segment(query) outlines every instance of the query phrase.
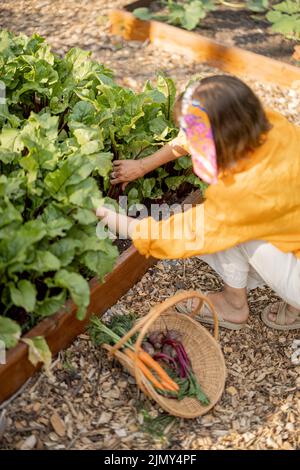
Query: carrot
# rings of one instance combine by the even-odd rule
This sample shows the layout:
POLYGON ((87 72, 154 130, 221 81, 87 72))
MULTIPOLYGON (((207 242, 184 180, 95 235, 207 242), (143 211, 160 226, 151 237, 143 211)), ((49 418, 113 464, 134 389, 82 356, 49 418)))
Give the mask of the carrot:
POLYGON ((178 388, 180 387, 176 388, 169 384, 170 383, 163 380, 161 382, 164 387, 165 388, 169 391, 176 392, 174 393, 178 392, 178 388))
POLYGON ((172 389, 174 391, 178 391, 179 387, 177 383, 172 380, 166 372, 160 365, 157 361, 156 361, 146 352, 142 349, 140 349, 138 355, 139 359, 150 368, 156 372, 161 379, 163 381, 168 384, 172 389))
POLYGON ((131 350, 127 348, 127 349, 124 350, 124 353, 131 359, 132 359, 137 366, 148 380, 157 388, 162 390, 166 390, 166 389, 154 376, 151 372, 146 366, 140 359, 136 357, 135 353, 131 350))

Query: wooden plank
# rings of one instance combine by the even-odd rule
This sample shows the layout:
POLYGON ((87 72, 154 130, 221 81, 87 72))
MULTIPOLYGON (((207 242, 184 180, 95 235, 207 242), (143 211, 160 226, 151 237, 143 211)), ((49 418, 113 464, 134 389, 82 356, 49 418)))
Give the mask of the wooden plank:
POLYGON ((161 22, 153 21, 142 21, 138 19, 131 13, 127 11, 117 10, 113 10, 110 14, 111 30, 112 34, 121 35, 127 40, 135 40, 142 41, 149 40, 159 47, 173 51, 181 52, 191 57, 200 62, 205 62, 226 72, 238 75, 245 75, 250 78, 257 79, 263 82, 270 82, 287 87, 300 80, 300 68, 248 51, 235 47, 228 47, 194 32, 187 31, 161 22))
MULTIPOLYGON (((92 314, 100 315, 113 305, 144 275, 148 268, 155 264, 157 260, 153 258, 147 259, 139 254, 133 245, 120 255, 113 271, 106 276, 104 283, 100 284, 95 277, 90 282, 91 300, 86 317, 83 321, 79 321, 76 317, 76 307, 72 301, 67 302, 65 308, 53 316, 45 319, 36 326, 27 334, 23 336, 29 338, 40 335, 45 337, 53 355, 57 353, 62 349, 67 347, 78 335, 84 331, 92 314)), ((6 364, 0 366, 0 403, 5 400, 22 386, 25 381, 34 374, 35 371, 39 369, 41 365, 35 367, 28 361, 28 347, 23 342, 19 342, 18 345, 7 353, 6 364)), ((195 191, 186 198, 183 204, 193 204, 200 203, 202 200, 200 191, 195 191)))

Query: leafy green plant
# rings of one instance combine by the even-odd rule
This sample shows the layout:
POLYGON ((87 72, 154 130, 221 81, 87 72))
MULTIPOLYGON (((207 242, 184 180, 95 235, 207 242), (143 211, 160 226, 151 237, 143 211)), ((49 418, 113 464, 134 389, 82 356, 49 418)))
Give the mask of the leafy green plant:
MULTIPOLYGON (((174 83, 167 77, 159 76, 155 87, 148 82, 141 94, 119 86, 113 81, 112 72, 102 65, 91 60, 89 52, 72 48, 62 59, 52 52, 41 36, 34 35, 30 38, 23 35, 16 36, 6 31, 0 31, 0 76, 6 90, 6 102, 0 104, 0 280, 0 335, 3 321, 8 334, 7 347, 13 347, 21 334, 9 320, 21 323, 23 331, 32 326, 40 319, 51 315, 64 306, 66 299, 71 297, 77 306, 77 317, 83 319, 90 300, 88 279, 96 275, 101 281, 114 265, 118 252, 110 239, 99 239, 96 235, 96 223, 95 208, 108 198, 117 198, 121 188, 110 187, 109 178, 113 159, 140 158, 150 154, 178 134, 171 118, 176 91, 174 83)), ((138 202, 146 198, 160 198, 166 190, 185 182, 193 184, 187 162, 181 159, 174 165, 158 169, 149 176, 130 184, 126 190, 131 202, 138 202)), ((195 178, 195 185, 202 184, 195 178)))
POLYGON ((133 14, 140 19, 145 20, 156 19, 154 20, 163 21, 176 26, 180 26, 188 30, 193 30, 198 26, 201 20, 205 18, 208 12, 216 9, 214 0, 199 0, 177 1, 169 0, 167 1, 160 1, 161 5, 166 9, 166 14, 159 15, 161 14, 152 13, 150 9, 145 7, 134 9, 133 14))
POLYGON ((21 336, 21 329, 17 322, 14 321, 9 318, 4 317, 0 315, 0 341, 2 341, 7 349, 14 347, 18 342, 21 336))
POLYGON ((300 40, 300 0, 287 0, 272 6, 272 10, 267 13, 266 17, 272 24, 272 29, 276 32, 280 33, 289 39, 293 39, 300 40))
POLYGON ((93 109, 88 97, 95 93, 97 85, 111 83, 111 72, 100 65, 88 60, 88 52, 72 49, 63 60, 53 55, 43 39, 35 35, 30 39, 23 36, 16 37, 3 30, 0 37, 1 44, 0 71, 6 90, 6 103, 0 106, 0 163, 1 167, 0 186, 0 242, 1 310, 5 315, 15 317, 18 310, 40 317, 51 315, 64 305, 69 294, 78 306, 77 316, 82 319, 89 303, 89 290, 87 281, 80 273, 81 269, 87 268, 101 279, 113 266, 117 253, 110 241, 97 239, 95 232, 96 218, 94 212, 102 197, 97 180, 107 181, 111 165, 112 153, 104 146, 100 127, 86 125, 93 109))

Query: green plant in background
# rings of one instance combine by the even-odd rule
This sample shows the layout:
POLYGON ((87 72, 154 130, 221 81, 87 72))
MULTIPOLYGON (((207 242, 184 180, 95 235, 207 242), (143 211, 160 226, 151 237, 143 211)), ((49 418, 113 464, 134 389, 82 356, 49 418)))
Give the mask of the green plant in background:
POLYGON ((269 7, 269 0, 248 0, 244 2, 232 2, 224 0, 200 0, 176 1, 172 0, 164 1, 160 1, 161 7, 165 9, 165 14, 154 13, 147 7, 138 8, 133 11, 133 14, 140 19, 145 21, 154 19, 155 20, 161 21, 190 30, 195 29, 207 15, 211 11, 216 11, 219 5, 234 9, 248 9, 255 13, 264 13, 269 7))
POLYGON ((149 8, 138 8, 133 11, 133 14, 140 19, 145 20, 156 19, 154 20, 163 21, 176 26, 180 26, 188 30, 194 30, 206 16, 208 12, 216 9, 214 0, 199 0, 177 1, 169 0, 167 1, 161 1, 161 5, 166 9, 166 14, 163 15, 152 13, 149 8))
POLYGON ((268 10, 269 6, 269 0, 248 0, 246 3, 246 7, 251 11, 255 13, 263 13, 268 10))
POLYGON ((289 39, 293 39, 300 40, 300 0, 287 0, 272 6, 272 10, 267 13, 266 18, 272 23, 272 27, 273 31, 280 33, 289 39))

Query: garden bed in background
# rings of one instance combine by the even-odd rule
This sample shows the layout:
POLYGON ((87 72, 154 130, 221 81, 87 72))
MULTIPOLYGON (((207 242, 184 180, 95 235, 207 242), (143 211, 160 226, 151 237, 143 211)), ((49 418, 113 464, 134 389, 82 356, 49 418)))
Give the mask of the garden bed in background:
POLYGON ((246 75, 250 78, 283 86, 291 86, 295 81, 299 82, 300 78, 300 68, 257 54, 235 47, 227 47, 217 42, 193 32, 188 31, 156 21, 143 21, 139 20, 131 13, 120 10, 113 10, 110 14, 112 26, 112 33, 122 37, 127 40, 142 41, 149 41, 157 47, 164 49, 170 52, 176 51, 186 55, 189 58, 196 61, 206 63, 226 72, 238 75, 246 75))
MULTIPOLYGON (((144 41, 149 41, 159 48, 171 51, 179 52, 196 61, 206 63, 226 72, 238 75, 245 75, 249 78, 272 83, 281 86, 290 86, 300 82, 300 67, 295 66, 258 54, 233 46, 226 46, 218 42, 208 38, 195 32, 189 31, 154 20, 146 21, 140 20, 128 11, 122 10, 113 10, 110 12, 111 30, 113 35, 122 36, 125 40, 144 41)), ((142 1, 127 6, 127 10, 133 10, 136 8, 144 6, 150 2, 142 1)))

